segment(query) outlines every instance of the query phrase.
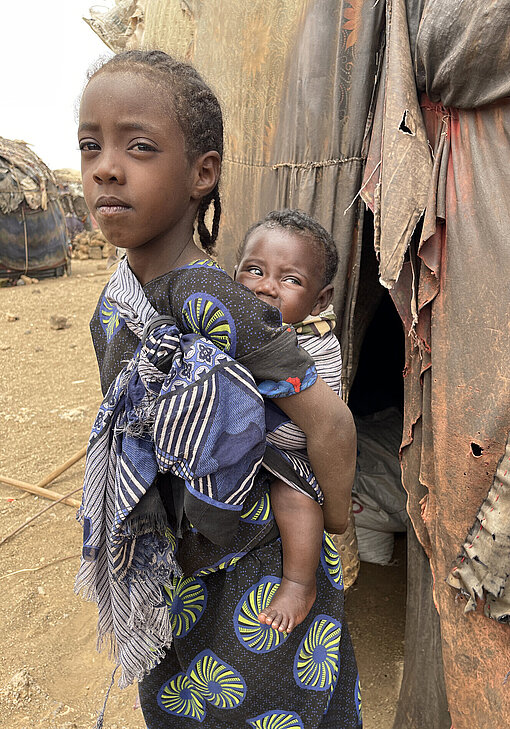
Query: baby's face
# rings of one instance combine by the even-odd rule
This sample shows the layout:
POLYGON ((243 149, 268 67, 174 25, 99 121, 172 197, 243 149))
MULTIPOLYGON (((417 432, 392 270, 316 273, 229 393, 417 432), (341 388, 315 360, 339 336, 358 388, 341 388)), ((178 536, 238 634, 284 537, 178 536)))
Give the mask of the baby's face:
POLYGON ((245 248, 237 269, 236 280, 243 284, 255 293, 257 297, 278 308, 281 312, 283 321, 288 324, 294 324, 302 321, 311 314, 316 315, 324 308, 320 295, 322 290, 323 261, 319 260, 314 246, 297 234, 282 228, 269 229, 261 226, 255 230, 246 242, 245 248))

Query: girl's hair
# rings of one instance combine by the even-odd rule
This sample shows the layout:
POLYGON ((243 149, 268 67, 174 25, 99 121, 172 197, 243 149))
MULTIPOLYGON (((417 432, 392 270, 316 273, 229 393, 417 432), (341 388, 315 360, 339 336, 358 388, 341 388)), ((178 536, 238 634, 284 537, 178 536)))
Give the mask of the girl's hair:
POLYGON ((261 220, 251 226, 246 233, 237 253, 237 262, 241 260, 247 241, 254 231, 261 227, 269 229, 282 228, 291 231, 312 244, 315 248, 320 249, 323 257, 322 287, 332 283, 338 269, 338 252, 332 236, 314 219, 303 211, 292 209, 277 210, 269 213, 261 220))
MULTIPOLYGON (((221 108, 215 95, 192 65, 174 59, 162 51, 151 51, 129 50, 114 56, 90 74, 89 79, 100 73, 119 71, 141 74, 163 86, 168 93, 172 111, 185 139, 185 150, 190 162, 194 162, 200 155, 210 151, 217 151, 222 158, 223 152, 223 122, 221 108)), ((207 253, 212 253, 217 239, 221 213, 221 206, 218 184, 214 189, 200 201, 197 216, 197 224, 201 245, 207 253), (205 223, 205 215, 212 201, 214 208, 212 226, 210 232, 205 223)))

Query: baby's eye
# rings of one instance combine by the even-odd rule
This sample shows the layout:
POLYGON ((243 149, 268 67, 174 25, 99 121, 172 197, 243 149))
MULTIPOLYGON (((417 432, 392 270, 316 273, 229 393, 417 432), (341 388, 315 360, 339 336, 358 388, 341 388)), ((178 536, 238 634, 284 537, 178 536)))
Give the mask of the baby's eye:
POLYGON ((250 266, 247 268, 248 272, 258 276, 262 276, 262 270, 257 266, 250 266))
POLYGON ((79 143, 79 147, 80 151, 96 151, 100 149, 100 147, 98 143, 91 140, 84 140, 79 143))
POLYGON ((302 285, 300 280, 298 278, 291 276, 289 276, 285 278, 285 281, 295 285, 301 286, 302 285))

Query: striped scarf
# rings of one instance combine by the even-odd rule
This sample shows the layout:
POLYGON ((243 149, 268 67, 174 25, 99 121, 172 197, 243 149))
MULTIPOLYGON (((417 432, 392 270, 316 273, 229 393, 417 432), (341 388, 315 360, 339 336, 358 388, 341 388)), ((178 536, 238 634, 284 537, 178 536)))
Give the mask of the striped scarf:
POLYGON ((151 487, 158 473, 168 472, 181 478, 192 502, 199 504, 199 513, 221 513, 235 525, 264 453, 265 425, 263 401, 248 370, 198 334, 181 334, 170 317, 163 317, 153 308, 124 258, 108 284, 106 296, 132 331, 141 339, 140 347, 109 388, 94 423, 88 445, 83 497, 78 517, 83 526, 83 548, 80 568, 76 578, 76 591, 98 604, 98 650, 107 642, 121 672, 120 687, 140 679, 160 661, 171 642, 171 627, 162 587, 181 572, 175 558, 177 540, 167 523, 156 486, 151 487))

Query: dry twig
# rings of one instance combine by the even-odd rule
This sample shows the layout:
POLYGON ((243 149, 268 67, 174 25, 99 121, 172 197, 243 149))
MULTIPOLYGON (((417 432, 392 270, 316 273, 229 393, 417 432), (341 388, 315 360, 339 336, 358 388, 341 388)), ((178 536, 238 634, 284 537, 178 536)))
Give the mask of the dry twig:
POLYGON ((33 568, 26 568, 14 571, 1 576, 0 575, 0 580, 20 573, 27 572, 35 572, 68 560, 77 558, 81 555, 77 554, 61 558, 60 558, 49 563, 33 568))
POLYGON ((0 546, 13 536, 21 531, 25 528, 36 519, 57 504, 67 499, 72 495, 82 490, 82 486, 79 487, 70 492, 61 496, 58 500, 52 502, 37 513, 32 517, 25 522, 0 540, 0 546))

